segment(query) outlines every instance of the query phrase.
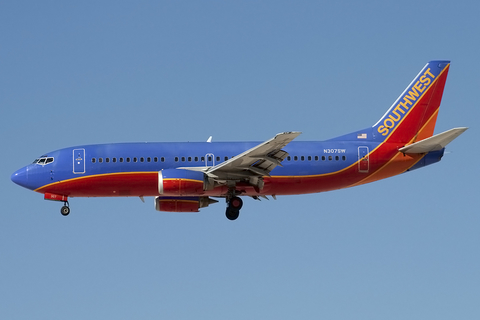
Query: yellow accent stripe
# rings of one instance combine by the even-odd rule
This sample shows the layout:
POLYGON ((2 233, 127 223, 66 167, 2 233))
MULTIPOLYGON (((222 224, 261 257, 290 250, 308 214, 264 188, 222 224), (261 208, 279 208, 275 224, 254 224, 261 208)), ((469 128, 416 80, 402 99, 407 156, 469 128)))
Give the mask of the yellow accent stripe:
POLYGON ((96 177, 109 176, 114 175, 118 175, 139 174, 158 174, 158 171, 155 171, 151 172, 121 172, 109 173, 101 174, 87 175, 79 177, 69 179, 55 182, 53 183, 48 184, 34 190, 35 191, 39 193, 41 189, 55 185, 60 184, 67 182, 71 182, 77 180, 82 180, 91 178, 96 177))
POLYGON ((407 146, 415 142, 417 138, 419 133, 424 130, 426 126, 430 124, 430 122, 433 118, 437 117, 439 112, 439 108, 437 108, 437 109, 432 115, 418 131, 414 138, 406 144, 404 145, 407 146))
MULTIPOLYGON (((113 175, 142 174, 147 174, 151 173, 158 174, 158 171, 151 172, 120 172, 100 174, 90 175, 64 180, 48 184, 34 190, 34 191, 39 192, 43 189, 54 185, 77 180, 113 175)), ((373 153, 385 143, 387 142, 389 137, 398 129, 403 121, 407 118, 409 113, 413 110, 424 95, 431 89, 445 71, 449 69, 450 64, 448 64, 440 73, 434 80, 432 84, 428 88, 417 100, 413 106, 408 110, 406 114, 395 127, 385 139, 384 141, 380 143, 377 147, 372 150, 369 154, 373 153)), ((337 171, 322 174, 312 175, 290 176, 272 176, 272 178, 310 178, 326 176, 337 174, 347 170, 354 166, 358 165, 359 160, 349 166, 337 171)), ((395 159, 396 155, 395 154, 387 163, 364 179, 350 186, 354 186, 360 184, 367 179, 371 178, 372 176, 376 174, 387 166, 391 162, 395 159)), ((429 122, 439 112, 438 108, 434 113, 419 131, 423 130, 429 122)), ((195 182, 199 182, 199 180, 184 179, 195 182)), ((411 144, 415 137, 414 138, 406 145, 411 144)), ((172 178, 168 178, 164 180, 173 180, 172 178)), ((422 159, 421 158, 416 162, 412 166, 422 159)))
MULTIPOLYGON (((399 128, 402 122, 406 119, 408 115, 416 106, 426 93, 433 88, 435 84, 444 72, 448 69, 450 64, 449 63, 434 80, 427 90, 419 97, 415 103, 407 112, 407 113, 391 132, 388 137, 368 154, 372 154, 384 144, 388 142, 388 138, 399 128)), ((351 165, 338 171, 323 174, 315 175, 293 176, 271 176, 277 178, 311 178, 331 175, 340 173, 353 167, 359 164, 359 160, 351 165)), ((358 182, 348 187, 359 185, 364 183, 364 181, 370 178, 384 168, 393 161, 398 154, 396 154, 384 165, 380 168, 370 174, 359 182, 358 182)), ((431 119, 439 112, 439 107, 434 113, 419 131, 423 130, 431 119)), ((413 164, 410 168, 414 166, 418 162, 423 158, 421 158, 413 164)), ((413 143, 414 137, 406 145, 413 143)))
MULTIPOLYGON (((366 183, 365 180, 370 179, 381 171, 392 162, 394 161, 397 156, 402 153, 399 152, 394 156, 385 164, 367 177, 356 183, 349 186, 350 187, 356 186, 359 185, 366 183)), ((418 132, 422 131, 427 125, 431 120, 434 117, 438 114, 439 110, 439 107, 426 122, 418 132)), ((410 166, 405 170, 407 170, 411 168, 417 164, 422 158, 423 160, 423 156, 422 156, 410 166)), ((416 137, 415 135, 406 145, 410 145, 411 144, 415 141, 416 137)))

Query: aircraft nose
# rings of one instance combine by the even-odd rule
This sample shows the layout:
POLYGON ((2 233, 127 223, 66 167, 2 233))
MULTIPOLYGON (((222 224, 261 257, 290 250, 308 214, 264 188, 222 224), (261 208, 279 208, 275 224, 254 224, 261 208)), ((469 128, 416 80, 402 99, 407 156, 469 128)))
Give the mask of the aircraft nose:
POLYGON ((11 180, 15 183, 23 187, 29 188, 28 187, 28 171, 26 167, 25 167, 18 170, 11 175, 11 180))

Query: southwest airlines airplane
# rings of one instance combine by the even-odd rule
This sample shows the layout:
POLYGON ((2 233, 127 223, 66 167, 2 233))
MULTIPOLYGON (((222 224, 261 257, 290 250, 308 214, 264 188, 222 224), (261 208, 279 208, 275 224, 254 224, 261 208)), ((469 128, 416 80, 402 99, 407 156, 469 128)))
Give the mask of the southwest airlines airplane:
POLYGON ((171 212, 195 212, 218 201, 211 198, 224 198, 226 202, 226 217, 231 220, 237 219, 243 204, 241 196, 248 196, 256 199, 286 195, 315 193, 356 186, 386 178, 429 165, 441 160, 445 146, 465 131, 466 127, 455 128, 439 134, 433 135, 440 104, 450 64, 450 61, 429 61, 377 123, 371 127, 324 141, 293 141, 301 132, 283 132, 264 142, 210 142, 166 143, 123 143, 75 146, 47 153, 14 173, 10 179, 17 184, 43 194, 45 199, 64 202, 61 212, 65 216, 70 213, 68 197, 110 197, 133 196, 140 197, 153 196, 156 210, 171 212))

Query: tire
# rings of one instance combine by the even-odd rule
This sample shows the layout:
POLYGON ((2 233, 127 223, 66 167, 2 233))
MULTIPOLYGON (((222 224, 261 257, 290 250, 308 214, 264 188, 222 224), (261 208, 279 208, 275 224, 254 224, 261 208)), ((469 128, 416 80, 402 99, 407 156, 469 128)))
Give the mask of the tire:
POLYGON ((234 197, 230 200, 229 204, 229 208, 236 209, 236 210, 240 210, 243 206, 243 200, 239 197, 234 197))
POLYGON ((69 215, 70 211, 70 208, 67 206, 63 206, 61 209, 61 213, 64 217, 65 216, 69 215))
POLYGON ((228 207, 226 210, 226 215, 227 219, 232 220, 230 221, 236 220, 239 216, 240 211, 236 209, 228 207))

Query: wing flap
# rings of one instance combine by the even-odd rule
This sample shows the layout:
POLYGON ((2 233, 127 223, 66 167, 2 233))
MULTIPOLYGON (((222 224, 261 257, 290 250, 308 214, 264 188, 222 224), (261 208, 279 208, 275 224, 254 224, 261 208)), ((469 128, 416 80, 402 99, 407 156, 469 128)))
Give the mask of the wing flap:
POLYGON ((451 142, 468 129, 467 127, 461 127, 459 128, 454 128, 444 132, 425 139, 407 146, 400 148, 399 151, 403 153, 410 154, 414 154, 427 153, 433 151, 437 151, 442 149, 451 142))
POLYGON ((226 174, 229 175, 233 174, 237 176, 243 176, 247 177, 252 176, 268 176, 271 171, 277 166, 281 166, 281 163, 288 155, 288 153, 281 149, 302 133, 298 132, 285 132, 278 134, 274 137, 232 158, 209 169, 206 174, 220 177, 226 174))

